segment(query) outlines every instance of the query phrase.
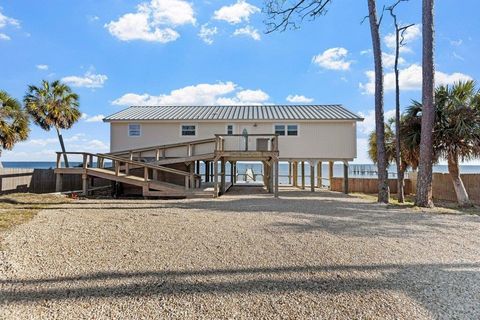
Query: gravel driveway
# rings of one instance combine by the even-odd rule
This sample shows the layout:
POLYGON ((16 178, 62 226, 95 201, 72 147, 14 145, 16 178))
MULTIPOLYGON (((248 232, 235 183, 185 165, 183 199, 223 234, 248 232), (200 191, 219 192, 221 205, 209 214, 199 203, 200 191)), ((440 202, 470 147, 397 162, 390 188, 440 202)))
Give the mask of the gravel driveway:
POLYGON ((2 234, 4 251, 0 252, 0 318, 72 318, 109 319, 113 318, 278 319, 344 319, 348 318, 385 319, 426 319, 435 318, 480 319, 480 216, 423 213, 409 208, 390 208, 353 197, 331 192, 282 191, 280 200, 260 193, 246 196, 235 191, 217 200, 201 199, 158 201, 122 200, 83 200, 51 207, 42 211, 31 221, 2 234))

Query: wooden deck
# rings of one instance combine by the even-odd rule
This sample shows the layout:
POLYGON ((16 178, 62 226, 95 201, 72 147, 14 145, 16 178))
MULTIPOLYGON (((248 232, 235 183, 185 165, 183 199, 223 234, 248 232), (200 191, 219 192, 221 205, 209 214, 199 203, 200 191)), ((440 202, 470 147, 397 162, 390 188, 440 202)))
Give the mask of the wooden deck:
MULTIPOLYGON (((278 140, 276 135, 269 134, 265 135, 255 134, 251 135, 217 135, 212 139, 206 139, 181 143, 126 150, 103 154, 97 154, 82 152, 57 152, 57 167, 54 171, 57 175, 57 190, 61 190, 61 176, 65 174, 75 174, 82 175, 83 181, 83 194, 89 194, 88 177, 95 177, 126 184, 141 187, 143 196, 148 197, 197 197, 202 196, 217 197, 228 191, 232 184, 225 179, 226 175, 225 164, 228 160, 232 165, 232 178, 236 167, 236 161, 262 161, 267 169, 264 178, 264 182, 269 192, 278 195, 278 140), (248 144, 244 150, 227 147, 225 141, 229 139, 248 136, 262 137, 264 144, 261 150, 248 150, 248 144), (193 164, 197 163, 197 168, 199 161, 203 161, 210 167, 211 162, 213 166, 213 181, 205 181, 203 185, 197 169, 197 175, 193 164), (61 166, 62 157, 69 154, 83 155, 83 162, 81 167, 65 168, 61 166), (161 173, 167 173, 174 176, 183 178, 184 186, 160 180, 161 173), (211 145, 211 152, 196 153, 197 145, 211 145), (188 171, 179 170, 166 166, 180 163, 187 164, 188 171), (178 155, 181 149, 184 155, 166 158, 167 153, 174 149, 178 155), (143 177, 130 173, 134 170, 143 169, 143 177), (107 169, 104 165, 105 160, 111 161, 113 166, 107 169), (94 168, 94 158, 97 158, 96 165, 94 168)), ((203 146, 200 150, 206 150, 203 146)))

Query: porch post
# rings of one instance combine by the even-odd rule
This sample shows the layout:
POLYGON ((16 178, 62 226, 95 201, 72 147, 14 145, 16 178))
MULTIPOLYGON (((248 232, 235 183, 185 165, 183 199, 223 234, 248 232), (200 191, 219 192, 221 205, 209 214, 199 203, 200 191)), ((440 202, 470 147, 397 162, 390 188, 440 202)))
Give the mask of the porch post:
POLYGON ((205 167, 205 182, 209 182, 210 170, 210 162, 208 161, 204 161, 205 167))
POLYGON ((272 158, 272 160, 270 160, 270 164, 269 171, 270 169, 269 175, 269 179, 270 193, 274 193, 274 166, 275 162, 272 158))
POLYGON ((333 173, 334 163, 333 161, 329 161, 329 180, 330 190, 332 190, 332 183, 334 174, 333 173))
POLYGON ((290 161, 288 161, 288 184, 292 184, 292 162, 290 161))
POLYGON ((319 161, 317 163, 317 187, 320 188, 322 187, 322 163, 323 162, 319 161))
POLYGON ((212 160, 213 168, 214 192, 214 196, 215 198, 218 197, 218 188, 219 190, 218 181, 218 163, 216 158, 213 162, 212 160))
POLYGON ((62 192, 63 186, 63 174, 57 173, 56 174, 56 192, 62 192))
POLYGON ((305 163, 303 160, 301 163, 301 189, 305 189, 305 163))
POLYGON ((315 192, 315 161, 311 160, 309 161, 310 165, 310 186, 311 192, 315 192))
POLYGON ((275 182, 274 189, 274 197, 277 198, 278 198, 279 180, 279 160, 277 157, 274 162, 275 168, 275 179, 274 184, 275 182))
POLYGON ((196 161, 196 173, 199 174, 200 174, 200 161, 196 161))
POLYGON ((293 163, 293 186, 296 187, 298 186, 298 163, 299 162, 295 161, 293 163))
POLYGON ((343 191, 346 194, 350 193, 349 192, 349 182, 348 173, 349 175, 348 161, 344 161, 344 165, 343 163, 344 168, 343 191))
POLYGON ((237 161, 234 161, 233 164, 233 183, 236 183, 237 181, 237 161))
POLYGON ((222 156, 221 163, 221 183, 220 190, 222 194, 222 196, 225 192, 225 181, 226 171, 225 160, 222 156))

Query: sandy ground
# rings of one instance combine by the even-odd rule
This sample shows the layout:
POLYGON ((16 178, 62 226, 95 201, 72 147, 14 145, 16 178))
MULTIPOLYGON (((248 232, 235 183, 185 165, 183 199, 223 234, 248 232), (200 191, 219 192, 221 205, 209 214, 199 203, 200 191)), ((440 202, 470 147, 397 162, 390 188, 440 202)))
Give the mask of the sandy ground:
POLYGON ((82 200, 69 204, 61 204, 42 211, 31 221, 2 234, 4 249, 0 254, 0 318, 83 318, 108 319, 112 318, 245 319, 337 319, 357 318, 374 319, 480 319, 480 216, 423 213, 407 208, 389 208, 360 199, 330 192, 283 191, 279 200, 252 189, 251 196, 241 196, 235 191, 217 200, 201 199, 161 201, 142 201, 82 200))

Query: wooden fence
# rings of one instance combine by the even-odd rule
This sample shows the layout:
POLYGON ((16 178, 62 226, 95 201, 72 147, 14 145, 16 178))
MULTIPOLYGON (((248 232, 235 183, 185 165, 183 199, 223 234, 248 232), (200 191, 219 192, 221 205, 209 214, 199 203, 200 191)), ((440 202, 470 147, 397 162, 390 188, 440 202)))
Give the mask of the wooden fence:
MULTIPOLYGON (((433 198, 437 200, 456 201, 456 196, 450 175, 445 173, 434 173, 432 186, 433 192, 433 198)), ((349 178, 349 192, 357 192, 370 194, 374 194, 378 192, 378 180, 375 178, 349 178)), ((462 174, 461 177, 470 198, 474 203, 480 203, 480 174, 462 174)), ((411 175, 412 179, 405 179, 405 195, 414 194, 416 190, 415 175, 411 175)), ((334 191, 343 192, 343 178, 333 178, 332 183, 332 190, 334 191)), ((390 191, 392 194, 397 192, 397 188, 396 179, 389 179, 389 183, 390 191)))
MULTIPOLYGON (((56 179, 55 174, 53 169, 33 169, 11 168, 0 168, 0 193, 26 192, 37 193, 48 193, 55 192, 56 179)), ((82 190, 82 180, 81 175, 63 175, 63 187, 62 191, 67 191, 82 190)), ((94 186, 100 186, 109 185, 109 182, 105 180, 96 178, 94 181, 94 186)))
MULTIPOLYGON (((451 178, 449 174, 439 173, 433 173, 433 198, 439 200, 456 201, 456 195, 453 186, 451 178)), ((471 201, 476 203, 480 203, 480 174, 461 174, 461 177, 471 201)))
MULTIPOLYGON (((378 193, 378 180, 375 178, 349 178, 349 192, 356 192, 369 194, 378 193)), ((331 185, 331 190, 336 191, 343 192, 343 178, 333 178, 331 185)), ((389 179, 389 183, 390 193, 397 193, 397 179, 389 179)), ((405 183, 405 194, 412 194, 412 184, 410 180, 406 178, 405 183)))

